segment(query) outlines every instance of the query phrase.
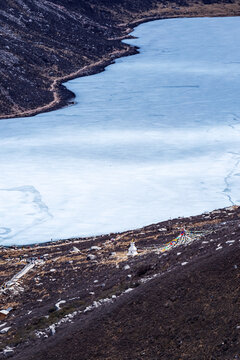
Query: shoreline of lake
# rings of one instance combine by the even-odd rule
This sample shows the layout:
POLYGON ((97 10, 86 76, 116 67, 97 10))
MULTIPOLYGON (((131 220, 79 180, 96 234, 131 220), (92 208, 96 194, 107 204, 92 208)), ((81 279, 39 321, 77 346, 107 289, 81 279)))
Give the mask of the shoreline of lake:
MULTIPOLYGON (((110 65, 114 63, 119 58, 134 55, 138 53, 137 47, 126 44, 126 48, 122 50, 119 46, 113 53, 106 52, 104 56, 97 61, 84 66, 78 70, 64 76, 55 78, 54 79, 49 88, 54 99, 39 107, 28 110, 20 111, 12 116, 12 114, 5 116, 0 114, 0 120, 28 117, 48 112, 51 112, 69 106, 74 106, 75 93, 69 90, 65 84, 69 81, 78 78, 97 74, 102 72, 110 65)), ((143 17, 127 23, 121 24, 118 28, 122 34, 121 36, 110 40, 126 40, 131 37, 131 32, 139 25, 156 20, 161 20, 181 18, 216 17, 231 17, 240 15, 240 8, 235 8, 236 4, 210 4, 206 5, 194 4, 194 7, 189 6, 185 7, 181 6, 175 9, 173 8, 164 10, 160 9, 151 10, 149 13, 144 13, 143 17)))
POLYGON ((120 59, 104 73, 74 80, 69 85, 70 90, 79 96, 76 106, 41 115, 37 118, 14 119, 1 123, 2 165, 3 173, 0 191, 3 215, 1 237, 3 244, 37 243, 57 239, 67 239, 78 236, 82 237, 132 229, 167 219, 198 214, 238 202, 235 192, 238 160, 238 117, 239 109, 236 97, 238 86, 238 76, 231 77, 240 67, 235 63, 239 54, 230 50, 235 47, 234 39, 238 33, 238 19, 234 18, 197 18, 162 20, 142 25, 132 34, 137 36, 128 42, 142 49, 137 56, 120 59), (216 79, 220 86, 217 94, 215 90, 216 79), (181 45, 175 38, 181 32, 181 45), (208 39, 209 31, 215 40, 208 39), (227 30, 233 27, 233 35, 227 30), (228 39, 222 45, 222 38, 228 39), (179 114, 183 120, 179 124, 179 114), (11 176, 17 172, 18 177, 11 176), (225 99, 219 103, 219 98, 225 99), (202 39, 201 45, 197 40, 202 39))

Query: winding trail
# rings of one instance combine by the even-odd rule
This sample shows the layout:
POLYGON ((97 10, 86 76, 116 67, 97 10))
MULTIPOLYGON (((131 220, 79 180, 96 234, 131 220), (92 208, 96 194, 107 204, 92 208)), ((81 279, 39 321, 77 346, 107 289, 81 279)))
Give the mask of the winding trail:
POLYGON ((53 93, 53 100, 49 103, 45 105, 40 106, 30 110, 21 111, 17 111, 16 113, 8 115, 1 115, 0 119, 7 119, 17 117, 33 116, 43 112, 53 110, 61 101, 61 97, 59 91, 59 85, 66 81, 79 77, 90 75, 89 73, 95 68, 101 66, 108 66, 110 61, 129 54, 129 48, 121 50, 116 50, 110 53, 102 59, 90 64, 84 66, 78 70, 74 72, 64 76, 60 77, 56 77, 53 81, 49 89, 49 91, 53 93))

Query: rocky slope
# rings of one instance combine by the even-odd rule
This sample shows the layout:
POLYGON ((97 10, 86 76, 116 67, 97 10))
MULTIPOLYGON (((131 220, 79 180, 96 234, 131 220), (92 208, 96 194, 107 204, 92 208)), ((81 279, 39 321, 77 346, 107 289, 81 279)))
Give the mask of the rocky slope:
POLYGON ((120 39, 128 34, 132 27, 140 22, 151 19, 182 16, 217 16, 240 15, 240 5, 238 0, 223 1, 205 0, 179 0, 175 1, 153 0, 61 0, 8 0, 0 2, 0 118, 33 115, 43 111, 47 111, 72 102, 74 95, 60 83, 74 77, 100 71, 116 57, 135 53, 136 49, 132 48, 125 44, 121 43, 120 39))
POLYGON ((178 219, 151 225, 137 230, 85 239, 73 239, 30 247, 0 249, 0 264, 1 284, 6 284, 26 263, 26 259, 39 258, 32 269, 13 285, 6 286, 1 291, 1 309, 14 308, 7 317, 0 322, 0 359, 10 355, 13 359, 63 360, 116 359, 192 359, 239 359, 240 337, 240 247, 240 207, 232 207, 193 217, 178 219), (133 257, 127 256, 127 250, 131 239, 134 239, 139 253, 133 257), (184 236, 177 237, 184 227, 187 231, 184 236))
MULTIPOLYGON (((198 216, 155 224, 137 230, 85 239, 74 239, 30 247, 0 249, 0 310, 12 308, 8 315, 0 313, 0 358, 29 359, 89 359, 129 359, 192 359, 240 359, 240 290, 239 281, 240 210, 237 206, 198 216), (127 257, 127 249, 132 238, 136 243, 139 253, 134 257, 127 257), (28 265, 31 260, 32 265, 20 280, 7 283, 16 273, 28 265), (174 241, 184 228, 189 230, 186 242, 174 241)), ((116 57, 135 53, 136 49, 121 43, 120 39, 128 34, 132 27, 140 22, 161 17, 192 16, 215 16, 240 15, 239 1, 172 1, 142 0, 137 1, 123 0, 82 1, 72 0, 7 0, 0 3, 0 64, 0 117, 26 116, 62 106, 72 101, 73 95, 62 86, 61 82, 69 78, 85 75, 101 70, 116 57)))

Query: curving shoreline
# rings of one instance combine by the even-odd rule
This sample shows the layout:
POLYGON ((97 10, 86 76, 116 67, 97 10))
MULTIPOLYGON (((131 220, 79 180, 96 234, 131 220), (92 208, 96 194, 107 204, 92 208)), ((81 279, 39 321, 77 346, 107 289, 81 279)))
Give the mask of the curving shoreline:
POLYGON ((203 5, 203 4, 176 7, 166 8, 163 9, 158 3, 157 9, 155 8, 138 15, 136 20, 132 20, 128 22, 117 24, 117 28, 121 35, 116 37, 110 38, 108 40, 120 42, 118 48, 110 52, 105 53, 99 60, 90 63, 69 74, 56 77, 52 79, 48 90, 50 93, 52 98, 49 102, 31 109, 21 110, 11 114, 0 114, 0 119, 8 119, 33 116, 41 113, 55 110, 67 106, 71 105, 75 102, 72 101, 75 95, 63 85, 63 83, 76 78, 96 74, 102 72, 109 65, 113 63, 118 58, 131 55, 138 53, 137 47, 125 44, 122 50, 120 44, 123 45, 120 40, 126 39, 132 35, 129 35, 134 28, 139 25, 151 21, 164 19, 179 18, 206 17, 217 17, 240 16, 240 4, 225 4, 220 3, 220 4, 203 5))
MULTIPOLYGON (((185 359, 239 359, 240 337, 239 333, 240 307, 239 289, 240 267, 240 206, 231 206, 199 215, 177 218, 160 222, 133 230, 79 238, 75 238, 22 246, 0 246, 0 285, 4 284, 20 271, 27 262, 36 266, 11 287, 0 289, 0 309, 12 309, 5 318, 0 318, 0 360, 9 357, 16 360, 55 360, 86 360, 185 359), (165 245, 172 242, 184 229, 188 230, 193 235, 192 242, 162 250, 165 245), (139 253, 133 257, 127 257, 127 250, 132 239, 134 239, 139 253)), ((129 46, 128 49, 116 50, 105 57, 70 74, 55 79, 50 87, 54 98, 49 104, 17 114, 15 117, 30 116, 49 111, 68 105, 71 92, 62 85, 63 81, 100 72, 118 57, 131 55, 138 52, 136 47, 129 46)), ((160 18, 150 18, 138 21, 127 30, 126 34, 139 24, 160 18)))
POLYGON ((91 75, 102 72, 107 66, 113 63, 115 59, 126 56, 133 55, 137 52, 136 47, 131 47, 130 49, 124 50, 116 50, 107 55, 104 59, 100 60, 89 65, 86 65, 82 68, 68 75, 63 76, 55 78, 53 82, 50 87, 50 90, 53 95, 53 100, 49 103, 31 110, 27 110, 22 112, 17 113, 14 115, 6 115, 3 120, 6 119, 33 116, 42 113, 53 111, 63 107, 69 105, 69 100, 66 100, 71 96, 68 96, 70 92, 73 95, 72 98, 75 98, 75 94, 73 93, 64 86, 63 83, 70 80, 81 77, 91 75), (68 95, 63 93, 67 92, 68 95))
MULTIPOLYGON (((34 146, 38 146, 38 139, 40 134, 42 133, 49 134, 49 136, 44 136, 45 142, 44 151, 48 151, 48 144, 52 144, 51 146, 55 144, 55 140, 54 139, 56 131, 53 131, 53 137, 50 136, 51 132, 52 134, 51 127, 52 125, 49 126, 50 123, 56 124, 57 127, 59 123, 60 128, 62 127, 61 122, 65 127, 65 123, 66 123, 68 127, 68 128, 72 130, 68 133, 69 139, 72 142, 74 140, 79 150, 77 151, 82 151, 82 145, 80 144, 84 144, 84 138, 82 142, 81 137, 81 135, 78 140, 75 134, 78 134, 77 128, 82 129, 83 125, 84 122, 78 120, 77 116, 74 121, 67 122, 66 121, 68 118, 68 114, 73 115, 71 114, 76 115, 78 111, 78 108, 83 109, 80 111, 81 115, 81 119, 83 120, 85 115, 85 121, 92 123, 97 122, 97 118, 95 118, 95 116, 89 118, 88 109, 89 103, 93 110, 99 105, 99 109, 103 109, 103 113, 99 111, 100 120, 104 120, 105 116, 103 115, 106 108, 108 112, 112 111, 111 115, 109 118, 109 123, 111 126, 114 125, 114 118, 116 106, 118 106, 118 101, 119 97, 115 97, 115 102, 112 103, 112 107, 108 101, 109 97, 108 94, 108 90, 106 93, 105 91, 102 93, 97 90, 99 87, 99 80, 100 82, 100 88, 104 89, 107 88, 105 85, 106 82, 110 84, 109 89, 110 93, 111 93, 113 86, 117 85, 116 88, 117 91, 121 91, 121 88, 123 83, 121 78, 121 74, 124 75, 124 68, 126 68, 124 64, 125 62, 128 63, 132 64, 132 68, 130 81, 128 85, 128 91, 130 91, 129 95, 131 100, 131 93, 135 94, 134 93, 136 85, 134 81, 135 75, 134 77, 134 72, 139 68, 139 70, 136 78, 142 79, 141 72, 141 66, 140 69, 137 64, 138 62, 138 58, 140 61, 145 52, 144 47, 145 42, 143 40, 143 44, 141 41, 141 35, 145 33, 146 42, 153 45, 153 48, 155 42, 159 44, 158 46, 159 52, 160 53, 153 53, 157 60, 159 55, 160 57, 161 55, 162 49, 163 49, 167 48, 169 43, 171 43, 175 44, 176 34, 174 31, 175 27, 176 29, 176 24, 182 24, 183 27, 184 37, 180 36, 185 40, 182 41, 184 41, 183 45, 188 44, 188 35, 189 37, 192 33, 191 38, 192 36, 191 44, 193 45, 193 49, 197 48, 200 54, 201 52, 201 46, 200 42, 197 41, 196 36, 198 36, 193 34, 198 34, 198 25, 196 28, 196 23, 203 24, 205 24, 208 29, 207 25, 208 23, 210 27, 210 31, 214 25, 214 29, 219 29, 218 42, 219 40, 221 44, 221 40, 224 36, 225 39, 224 31, 227 32, 228 36, 229 44, 231 44, 232 43, 231 38, 231 33, 228 32, 229 27, 232 27, 235 31, 236 33, 238 26, 239 22, 239 18, 227 18, 223 19, 219 18, 212 19, 205 19, 197 18, 195 19, 168 20, 164 21, 164 22, 160 21, 149 23, 143 26, 140 26, 133 35, 137 36, 139 39, 131 41, 130 43, 142 47, 142 53, 144 53, 140 56, 137 56, 133 58, 126 58, 122 61, 117 62, 117 64, 109 67, 107 72, 103 73, 99 76, 94 76, 86 77, 80 81, 76 81, 71 83, 69 83, 69 88, 80 96, 77 100, 82 98, 81 102, 73 108, 72 109, 67 109, 63 110, 64 115, 65 114, 66 118, 59 119, 58 114, 58 112, 53 113, 49 118, 49 114, 44 114, 46 115, 40 118, 45 120, 38 122, 40 121, 35 121, 35 119, 33 118, 25 120, 23 119, 19 123, 17 120, 12 122, 10 121, 5 123, 3 122, 1 126, 2 126, 3 130, 7 132, 9 128, 9 134, 10 136, 14 136, 18 138, 18 134, 21 135, 21 128, 24 127, 25 129, 25 124, 27 125, 26 129, 27 131, 26 132, 28 135, 26 139, 25 138, 21 138, 21 143, 26 145, 26 149, 25 151, 25 146, 23 146, 22 151, 22 155, 24 155, 26 151, 26 160, 28 157, 31 162, 32 155, 28 152, 28 148, 30 144, 31 147, 31 141, 29 142, 30 137, 32 136, 31 133, 31 129, 34 130, 33 133, 33 137, 32 141, 34 138, 34 134, 36 131, 36 138, 34 142, 34 146), (165 22, 167 24, 170 25, 165 28, 165 35, 163 38, 158 36, 157 28, 160 26, 160 30, 165 22), (11 131, 11 125, 12 123, 16 124, 15 130, 15 136, 11 131), (120 79, 119 83, 115 81, 114 80, 114 72, 116 71, 115 75, 116 79, 120 79), (84 99, 86 99, 88 106, 84 106, 84 99), (73 125, 73 127, 72 128, 71 124, 76 124, 76 131, 73 125), (41 123, 42 121, 43 126, 43 128, 40 132, 41 123), (220 23, 218 24, 220 25, 215 27, 214 23, 220 23), (168 40, 168 35, 170 35, 170 40, 168 40), (96 99, 96 106, 94 100, 94 99, 96 99), (193 26, 192 28, 190 25, 191 23, 193 26), (94 92, 94 87, 96 90, 96 92, 94 92), (189 32, 190 27, 192 30, 189 32), (118 67, 119 67, 120 72, 118 71, 118 67), (111 72, 113 72, 113 77, 111 73, 111 72), (101 78, 103 82, 102 84, 101 82, 101 78), (28 131, 28 125, 30 126, 28 131), (235 28, 234 24, 236 25, 236 29, 235 28), (85 108, 87 112, 85 113, 85 108), (77 85, 80 84, 80 87, 77 85), (121 67, 122 65, 123 67, 122 69, 121 67), (186 24, 186 26, 183 25, 186 24), (225 26, 222 25, 225 24, 225 26), (146 29, 145 31, 143 30, 146 29), (92 87, 93 84, 93 89, 92 87), (91 105, 94 104, 93 106, 91 105), (120 77, 119 76, 120 73, 120 77)), ((206 210, 210 210, 223 206, 227 206, 228 202, 226 199, 226 196, 224 192, 222 193, 221 181, 221 179, 220 178, 219 187, 219 194, 223 193, 217 197, 220 197, 220 201, 218 202, 214 205, 207 208, 205 206, 201 208, 200 209, 198 204, 198 211, 194 211, 194 206, 196 207, 193 203, 192 205, 192 200, 190 200, 189 205, 188 211, 185 213, 178 209, 176 209, 176 199, 179 196, 175 196, 177 197, 171 201, 170 202, 168 197, 168 199, 166 199, 168 205, 166 209, 158 210, 158 207, 155 208, 155 202, 153 203, 149 200, 153 199, 150 197, 152 196, 151 192, 149 192, 148 197, 149 198, 143 199, 142 204, 144 204, 146 199, 146 204, 148 204, 149 210, 150 211, 146 211, 144 208, 142 214, 148 214, 147 216, 143 215, 145 218, 145 220, 138 223, 138 224, 134 222, 134 218, 132 218, 132 214, 135 214, 135 212, 140 210, 136 210, 135 206, 133 206, 131 211, 128 216, 124 218, 123 227, 119 226, 118 226, 114 228, 113 227, 109 228, 104 228, 104 224, 100 224, 99 228, 97 230, 94 228, 95 224, 91 224, 89 227, 90 231, 88 232, 84 232, 84 222, 80 222, 83 224, 79 225, 78 224, 78 218, 82 216, 82 210, 83 208, 86 216, 86 211, 87 211, 92 208, 91 202, 90 200, 86 198, 87 200, 83 207, 81 201, 77 203, 79 204, 74 205, 75 207, 79 209, 79 213, 75 217, 71 215, 70 216, 71 212, 70 210, 73 205, 69 205, 69 208, 65 208, 66 214, 66 218, 68 219, 65 224, 62 223, 59 229, 62 228, 62 230, 57 233, 55 229, 54 228, 52 233, 51 231, 52 227, 52 224, 46 222, 46 224, 42 227, 37 230, 33 230, 29 233, 27 234, 26 232, 26 237, 28 236, 28 239, 24 238, 26 244, 28 242, 30 243, 40 241, 47 241, 51 239, 49 238, 60 239, 69 238, 76 235, 90 236, 91 235, 102 234, 107 233, 111 231, 121 231, 129 229, 136 228, 139 226, 142 226, 149 223, 161 220, 167 219, 174 216, 174 217, 179 216, 179 214, 184 215, 194 215, 198 213, 200 213, 206 210), (175 211, 174 215, 172 213, 170 208, 173 207, 173 203, 175 208, 174 212, 175 211), (158 215, 162 212, 164 213, 163 215, 165 216, 162 216, 158 215), (150 218, 149 216, 150 212, 153 216, 150 218), (224 204, 222 201, 224 197, 225 199, 224 204), (72 225, 68 228, 68 224, 72 225), (168 214, 165 212, 169 210, 168 214), (65 229, 69 228, 67 232, 65 229)), ((33 172, 33 175, 30 169, 28 170, 30 170, 27 176, 25 174, 22 183, 26 183, 30 181, 36 181, 35 185, 40 187, 41 185, 41 178, 36 177, 36 173, 34 174, 33 172)), ((73 180, 78 172, 76 166, 74 170, 74 168, 69 172, 64 171, 64 158, 61 158, 61 162, 62 170, 63 170, 61 173, 62 179, 65 179, 65 174, 69 174, 72 173, 71 177, 73 180)), ((118 202, 118 198, 117 194, 116 197, 114 194, 115 199, 112 203, 113 208, 116 207, 118 208, 115 210, 121 213, 121 198, 119 204, 118 202)), ((131 115, 131 112, 129 116, 134 116, 134 114, 138 114, 138 109, 142 109, 141 104, 138 100, 132 108, 133 114, 131 115)), ((147 120, 148 118, 148 111, 145 113, 143 110, 142 115, 142 119, 140 114, 139 113, 140 117, 136 119, 136 125, 137 125, 141 124, 140 123, 141 118, 144 124, 146 118, 147 120)), ((191 52, 191 45, 189 48, 189 52, 186 52, 186 50, 184 46, 180 47, 185 49, 184 53, 185 59, 192 59, 191 54, 191 53, 195 54, 195 51, 191 52)), ((110 175, 108 171, 106 171, 106 176, 100 175, 105 178, 104 183, 105 184, 109 181, 109 186, 112 180, 114 184, 113 176, 113 179, 110 175)), ((152 78, 149 79, 153 82, 154 85, 154 83, 153 79, 158 78, 158 71, 156 67, 156 69, 152 68, 151 73, 152 71, 152 78)), ((12 147, 11 142, 9 147, 7 144, 5 151, 6 155, 5 157, 6 159, 6 164, 9 168, 9 161, 7 160, 7 156, 12 147)), ((43 197, 44 195, 47 200, 49 195, 50 196, 49 201, 51 201, 51 190, 49 193, 49 189, 51 188, 50 181, 46 192, 44 193, 43 191, 43 197)), ((207 43, 208 33, 207 31, 206 38, 202 32, 201 38, 203 47, 204 45, 205 47, 207 43)), ((125 116, 123 116, 126 112, 126 116, 129 113, 129 109, 128 105, 125 105, 126 110, 125 111, 123 107, 123 112, 120 112, 121 116, 124 121, 125 118, 125 116)), ((157 114, 159 114, 161 110, 160 107, 161 107, 161 103, 159 103, 159 107, 154 108, 154 106, 152 106, 150 112, 152 113, 153 109, 156 109, 153 111, 157 114)), ((232 144, 234 144, 235 135, 234 134, 232 129, 228 134, 232 144)), ((195 96, 200 96, 200 90, 194 90, 194 94, 192 94, 192 89, 188 90, 191 96, 195 96)), ((192 121, 190 117, 188 117, 188 109, 186 108, 184 113, 182 113, 183 118, 188 119, 190 120, 190 124, 191 122, 192 121)), ((149 139, 149 137, 145 137, 144 132, 141 136, 141 145, 144 149, 143 145, 145 144, 145 139, 149 139)), ((16 152, 15 161, 12 162, 12 165, 15 170, 18 160, 18 152, 16 152)), ((181 79, 181 75, 180 74, 180 78, 174 78, 174 81, 179 84, 182 84, 182 81, 185 81, 185 78, 181 79)), ((47 170, 47 165, 45 170, 45 168, 44 161, 42 165, 40 161, 40 165, 39 169, 41 169, 40 173, 47 170)), ((155 82, 155 92, 162 91, 160 86, 159 88, 159 82, 155 82)), ((155 195, 157 199, 156 193, 157 194, 158 192, 160 195, 162 186, 160 185, 161 181, 159 181, 159 184, 158 189, 155 190, 155 195)), ((9 219, 9 213, 11 213, 11 211, 6 211, 5 214, 6 215, 6 219, 5 223, 7 226, 9 219)), ((85 132, 84 135, 87 138, 91 139, 93 135, 95 132, 90 129, 92 131, 91 135, 91 131, 87 137, 85 132)), ((200 128, 198 126, 196 127, 197 137, 201 136, 201 131, 199 132, 200 128)), ((61 194, 64 194, 64 189, 62 192, 62 188, 63 190, 66 182, 62 181, 61 189, 61 194)), ((49 179, 54 179, 54 172, 52 173, 53 177, 50 177, 51 171, 47 171, 46 173, 48 174, 49 179)), ((24 214, 22 215, 24 215, 22 220, 21 223, 24 229, 24 226, 26 218, 24 214)), ((183 90, 179 89, 177 95, 180 100, 182 92, 182 91, 183 90)), ((115 184, 119 184, 116 186, 121 188, 121 181, 119 178, 115 184)), ((151 151, 149 158, 152 161, 154 158, 154 153, 151 151)), ((175 173, 177 168, 177 164, 174 164, 172 173, 174 174, 175 173)), ((102 167, 99 162, 100 169, 99 167, 99 171, 100 170, 99 174, 103 174, 104 173, 102 167)), ((75 190, 75 194, 79 194, 78 186, 76 184, 76 189, 72 191, 74 192, 75 190)), ((142 96, 144 97, 145 95, 145 88, 143 87, 141 91, 142 96)), ((88 152, 86 148, 86 147, 83 148, 85 156, 88 156, 88 152)), ((201 186, 198 185, 196 189, 196 190, 201 192, 202 186, 200 185, 201 186)), ((220 62, 222 62, 222 60, 225 56, 225 55, 224 51, 220 58, 220 62)), ((211 113, 211 121, 215 120, 214 114, 211 113)), ((56 221, 55 225, 57 225, 58 213, 55 213, 56 218, 55 216, 56 221)), ((192 97, 190 100, 194 102, 199 99, 198 98, 194 99, 194 97, 192 97)), ((191 184, 191 179, 189 183, 189 175, 186 183, 185 181, 185 184, 191 184)), ((19 238, 19 243, 23 243, 21 241, 21 236, 23 239, 23 234, 21 234, 19 238)), ((212 197, 211 193, 210 192, 208 197, 207 197, 209 202, 211 202, 209 199, 212 197)), ((102 215, 98 213, 98 222, 99 222, 102 215)), ((238 109, 237 104, 235 108, 234 107, 235 112, 239 113, 238 112, 238 109)), ((79 168, 81 168, 81 174, 83 170, 83 169, 79 161, 79 168)), ((5 243, 8 244, 12 244, 14 243, 9 240, 5 243)), ((197 200, 197 204, 201 203, 201 194, 198 202, 197 200)), ((234 58, 238 57, 238 55, 235 50, 234 55, 235 53, 234 58)), ((191 195, 190 187, 189 186, 191 185, 187 185, 188 187, 188 191, 191 195)), ((211 74, 211 64, 209 64, 209 70, 210 70, 209 74, 211 74)), ((231 55, 227 57, 225 58, 231 60, 232 60, 231 55)), ((225 53, 232 54, 233 54, 232 50, 225 53)), ((111 211, 110 211, 108 219, 111 219, 111 211)), ((224 141, 228 141, 226 137, 226 132, 225 134, 224 141)), ((127 175, 131 174, 130 173, 129 169, 127 169, 127 175)), ((14 230, 11 235, 13 236, 15 233, 14 227, 12 230, 14 230)), ((113 224, 117 219, 114 220, 109 222, 113 224)), ((162 76, 161 73, 161 69, 160 67, 159 72, 160 76, 162 76)), ((200 87, 204 86, 204 83, 198 83, 201 85, 200 87)), ((148 120, 148 127, 150 131, 150 124, 148 120)), ((163 121, 164 120, 160 119, 159 120, 162 125, 163 121)), ((105 191, 104 186, 107 186, 103 184, 103 193, 105 191)), ((108 206, 107 205, 106 209, 110 209, 112 207, 108 206)), ((21 218, 21 214, 19 214, 20 215, 16 217, 19 219, 21 218)), ((95 142, 99 140, 97 136, 96 140, 94 136, 95 142)), ((223 174, 225 177, 225 171, 223 167, 223 174)), ((6 177, 6 186, 8 185, 8 181, 6 177)), ((231 68, 230 66, 228 72, 231 73, 231 68)), ((234 160, 230 155, 229 160, 234 160)), ((127 71, 126 73, 127 79, 129 78, 127 71)), ((228 90, 228 92, 231 92, 231 86, 228 90)), ((131 153, 129 153, 129 159, 131 159, 131 153)), ((48 160, 50 160, 52 156, 48 156, 48 160)), ((162 199, 163 204, 164 202, 161 195, 159 199, 162 199)), ((96 207, 96 204, 94 204, 93 209, 97 208, 96 207)), ((165 84, 168 79, 167 77, 167 79, 163 81, 165 84)), ((166 117, 166 121, 169 122, 167 115, 166 117)), ((60 134, 64 133, 62 130, 65 128, 63 127, 60 134)), ((69 204, 74 204, 74 202, 70 201, 69 204)), ((171 51, 170 53, 170 64, 171 62, 171 51)), ((123 130, 125 126, 125 124, 123 121, 123 130)), ((220 137, 220 142, 221 140, 221 131, 219 135, 220 137)), ((206 162, 203 162, 202 165, 205 166, 206 162)), ((103 135, 105 136, 106 132, 104 130, 103 135)), ((179 133, 176 133, 176 136, 179 137, 179 133)), ((89 176, 86 177, 87 180, 88 178, 87 183, 89 180, 89 176)), ((173 45, 173 53, 174 51, 175 45, 173 45)), ((208 106, 208 101, 206 101, 206 106, 208 106)), ((64 142, 60 141, 62 146, 65 141, 64 142)), ((18 209, 18 205, 13 208, 18 209)), ((56 207, 55 211, 58 211, 58 207, 56 207)), ((191 79, 190 78, 190 82, 188 78, 188 82, 191 83, 191 79)), ((135 132, 135 130, 133 127, 132 131, 135 132)), ((45 159, 44 155, 43 158, 41 157, 40 159, 45 159)), ((163 99, 166 97, 162 96, 161 98, 163 99)), ((202 123, 204 123, 204 119, 202 119, 202 123)), ((154 146, 154 150, 158 148, 154 146)), ((214 194, 214 190, 213 188, 212 194, 214 194)), ((69 193, 68 199, 70 199, 70 195, 69 193)), ((169 59, 168 55, 165 59, 166 61, 166 58, 169 59)), ((59 150, 56 147, 55 151, 59 150)), ((7 208, 12 208, 12 205, 7 208)), ((186 204, 183 206, 185 207, 188 205, 186 204)), ((18 215, 18 211, 16 209, 16 212, 18 215)), ((135 127, 134 123, 131 124, 135 127)), ((153 146, 154 142, 151 141, 153 146)), ((136 174, 135 170, 134 169, 134 174, 136 174)), ((106 188, 107 192, 108 187, 108 185, 106 188)), ((168 186, 169 189, 171 189, 171 185, 170 187, 168 186)), ((217 47, 217 42, 215 42, 215 43, 217 47)), ((194 108, 194 111, 196 111, 196 108, 194 108)), ((20 172, 21 174, 22 172, 22 168, 20 172)), ((233 108, 230 107, 231 111, 233 108)), ((195 192, 193 192, 192 197, 194 193, 195 195, 195 192)), ((209 76, 208 78, 208 83, 209 81, 209 76)), ((171 102, 169 104, 171 107, 171 102)), ((113 152, 113 157, 115 156, 113 152)), ((199 161, 198 163, 198 168, 199 166, 199 161)), ((235 166, 235 161, 233 165, 235 166)), ((166 189, 166 194, 167 192, 167 187, 166 189)), ((115 193, 118 194, 118 191, 115 193)), ((179 28, 179 32, 180 34, 180 30, 179 28)), ((173 90, 169 90, 167 91, 171 91, 173 90)), ((130 189, 131 185, 129 185, 130 189)), ((237 199, 235 196, 235 200, 237 199)), ((43 213, 42 216, 44 217, 43 213)), ((195 81, 195 79, 192 80, 195 81)), ((105 153, 108 154, 108 152, 105 153)), ((141 154, 141 152, 138 153, 141 154)), ((24 156, 21 157, 24 158, 24 156)), ((86 174, 88 175, 88 172, 86 174)), ((51 182, 54 183, 54 181, 51 182)), ((234 191, 233 188, 232 191, 234 191)), ((118 222, 115 223, 118 224, 118 222)), ((8 237, 11 238, 11 236, 8 237)), ((205 30, 205 25, 204 28, 205 30)), ((168 77, 167 73, 166 74, 168 77)), ((210 86, 209 89, 211 88, 210 86)), ((213 94, 215 93, 214 91, 213 94)), ((206 99, 207 100, 210 98, 206 99)), ((230 105, 232 104, 227 104, 230 105)), ((127 121, 127 116, 126 119, 127 121)), ((188 136, 190 135, 189 133, 188 136)), ((157 142, 156 145, 157 147, 157 142)), ((180 152, 181 154, 181 149, 180 152)), ((55 160, 54 163, 55 165, 55 160)), ((175 177, 176 173, 174 176, 175 177)), ((53 193, 54 195, 54 190, 53 193)))

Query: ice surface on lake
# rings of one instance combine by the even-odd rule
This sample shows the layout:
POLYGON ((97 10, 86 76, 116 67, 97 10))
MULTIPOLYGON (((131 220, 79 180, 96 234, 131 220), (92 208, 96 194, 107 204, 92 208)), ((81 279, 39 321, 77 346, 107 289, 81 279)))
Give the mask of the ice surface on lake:
POLYGON ((25 244, 53 239, 104 233, 128 229, 179 216, 196 214, 217 208, 240 203, 239 185, 240 181, 240 49, 238 42, 240 35, 240 20, 236 18, 177 19, 156 21, 139 26, 132 34, 139 38, 127 42, 141 46, 141 53, 135 56, 120 59, 100 74, 74 80, 67 83, 67 87, 77 94, 77 105, 30 118, 0 121, 0 244, 25 244))

